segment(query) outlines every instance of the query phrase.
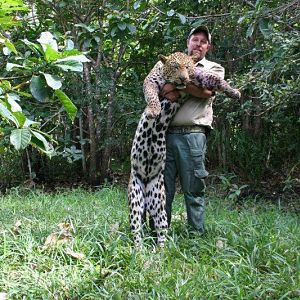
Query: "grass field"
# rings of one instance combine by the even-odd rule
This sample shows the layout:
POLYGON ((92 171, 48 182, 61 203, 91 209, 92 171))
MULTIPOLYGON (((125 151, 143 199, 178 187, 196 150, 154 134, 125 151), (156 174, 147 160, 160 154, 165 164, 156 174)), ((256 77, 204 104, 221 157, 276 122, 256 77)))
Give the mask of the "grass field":
POLYGON ((166 247, 160 251, 156 249, 151 238, 144 238, 145 248, 137 252, 132 246, 128 230, 126 197, 124 189, 107 187, 91 192, 80 189, 69 191, 63 190, 50 194, 38 192, 15 190, 0 198, 0 297, 8 299, 209 299, 300 299, 300 223, 298 215, 284 211, 275 205, 264 204, 263 200, 253 203, 249 199, 239 210, 228 200, 211 195, 207 202, 206 234, 201 237, 189 236, 186 229, 182 196, 178 196, 174 210, 174 218, 166 247))

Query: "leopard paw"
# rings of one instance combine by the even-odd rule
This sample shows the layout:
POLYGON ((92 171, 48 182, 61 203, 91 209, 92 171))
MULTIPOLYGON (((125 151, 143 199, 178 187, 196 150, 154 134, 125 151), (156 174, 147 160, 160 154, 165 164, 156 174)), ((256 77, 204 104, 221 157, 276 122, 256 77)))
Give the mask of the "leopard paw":
POLYGON ((229 97, 235 99, 240 99, 241 97, 241 92, 237 89, 231 89, 226 91, 225 90, 225 94, 229 97))
POLYGON ((153 119, 159 116, 161 109, 159 108, 155 108, 147 107, 145 110, 146 115, 149 119, 153 119))
POLYGON ((240 99, 241 97, 241 92, 237 89, 236 88, 233 92, 233 96, 232 94, 233 98, 240 99))

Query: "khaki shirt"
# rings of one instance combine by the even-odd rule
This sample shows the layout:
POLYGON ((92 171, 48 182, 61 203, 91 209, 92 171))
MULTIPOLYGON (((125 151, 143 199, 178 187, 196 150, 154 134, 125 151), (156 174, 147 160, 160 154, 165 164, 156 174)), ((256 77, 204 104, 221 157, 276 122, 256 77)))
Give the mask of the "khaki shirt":
MULTIPOLYGON (((213 111, 212 104, 215 97, 205 98, 198 98, 193 96, 187 95, 188 98, 180 108, 174 117, 170 125, 171 126, 182 126, 199 125, 206 126, 212 128, 213 115, 213 111)), ((215 73, 224 79, 225 72, 223 67, 216 63, 203 58, 202 60, 196 63, 196 66, 215 73)))

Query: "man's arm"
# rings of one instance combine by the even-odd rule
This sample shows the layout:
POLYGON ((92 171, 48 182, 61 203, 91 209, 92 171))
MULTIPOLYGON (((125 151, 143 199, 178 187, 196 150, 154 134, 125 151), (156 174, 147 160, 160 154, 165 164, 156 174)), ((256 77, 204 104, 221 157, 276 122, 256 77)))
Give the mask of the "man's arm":
MULTIPOLYGON (((207 89, 205 88, 199 87, 193 84, 187 84, 185 88, 181 90, 193 96, 198 98, 202 98, 206 99, 211 97, 215 95, 215 92, 207 89)), ((176 102, 178 99, 180 95, 179 91, 177 90, 175 85, 170 83, 168 83, 164 85, 160 94, 162 97, 167 99, 172 102, 176 102)), ((225 72, 224 68, 220 65, 219 64, 215 64, 210 70, 210 72, 212 72, 224 79, 225 72)))
MULTIPOLYGON (((199 87, 193 84, 187 84, 185 88, 181 90, 191 95, 198 98, 208 98, 214 95, 214 92, 209 90, 205 88, 199 87)), ((166 98, 167 99, 171 102, 175 102, 179 99, 180 94, 175 85, 170 83, 168 83, 164 85, 160 94, 162 98, 166 98)))
POLYGON ((163 87, 160 93, 160 97, 168 99, 171 102, 176 102, 180 96, 180 94, 175 85, 170 83, 166 83, 163 87))
POLYGON ((193 84, 187 84, 185 89, 183 89, 183 91, 195 97, 200 98, 204 98, 206 99, 211 97, 214 96, 214 91, 209 90, 205 88, 199 87, 193 84))
MULTIPOLYGON (((193 84, 187 84, 185 89, 182 90, 195 97, 200 98, 204 98, 206 99, 211 97, 215 95, 215 92, 211 90, 209 90, 205 88, 199 87, 193 84)), ((225 72, 224 68, 220 65, 218 64, 214 64, 209 71, 214 73, 224 79, 225 72)))

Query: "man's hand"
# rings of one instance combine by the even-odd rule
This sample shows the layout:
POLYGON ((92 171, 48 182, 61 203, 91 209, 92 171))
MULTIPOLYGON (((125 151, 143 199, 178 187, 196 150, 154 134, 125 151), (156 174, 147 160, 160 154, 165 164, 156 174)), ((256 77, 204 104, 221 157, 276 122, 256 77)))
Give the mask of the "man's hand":
MULTIPOLYGON (((185 89, 181 90, 184 92, 198 98, 209 98, 213 96, 214 96, 214 92, 205 88, 195 86, 194 84, 187 84, 185 89)), ((180 96, 180 94, 175 85, 170 83, 166 83, 168 84, 165 84, 160 93, 160 97, 168 99, 171 102, 177 102, 180 96)))
POLYGON ((187 84, 185 89, 183 91, 195 97, 200 98, 209 98, 213 96, 214 96, 214 92, 205 88, 195 86, 194 84, 187 84))
POLYGON ((179 99, 180 95, 179 91, 177 90, 175 85, 170 83, 168 83, 164 85, 160 93, 161 97, 164 98, 168 99, 171 102, 175 102, 179 99))

